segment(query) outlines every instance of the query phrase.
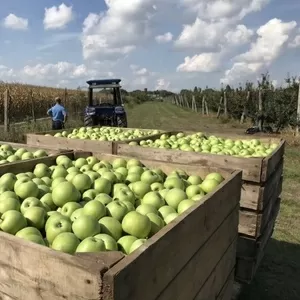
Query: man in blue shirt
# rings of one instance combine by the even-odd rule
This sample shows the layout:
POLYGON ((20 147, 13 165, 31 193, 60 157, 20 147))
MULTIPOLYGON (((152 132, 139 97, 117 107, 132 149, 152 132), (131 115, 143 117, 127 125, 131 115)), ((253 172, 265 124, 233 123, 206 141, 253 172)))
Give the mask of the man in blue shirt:
POLYGON ((67 119, 67 113, 65 109, 61 104, 61 100, 58 96, 56 99, 55 97, 56 104, 51 108, 47 111, 47 114, 52 117, 52 130, 60 130, 64 128, 64 125, 67 119))

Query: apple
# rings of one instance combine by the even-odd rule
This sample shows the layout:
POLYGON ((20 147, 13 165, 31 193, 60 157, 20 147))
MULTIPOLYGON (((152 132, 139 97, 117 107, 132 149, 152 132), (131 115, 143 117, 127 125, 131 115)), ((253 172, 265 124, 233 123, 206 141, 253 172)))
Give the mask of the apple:
POLYGON ((71 232, 72 230, 72 224, 70 220, 68 218, 61 215, 60 217, 54 215, 49 218, 46 223, 45 228, 46 233, 46 237, 50 245, 51 245, 53 241, 57 235, 63 232, 71 232))
POLYGON ((185 189, 185 185, 183 180, 177 177, 168 177, 164 183, 164 187, 167 189, 171 189, 170 190, 175 188, 180 189, 185 189))
POLYGON ((89 189, 85 191, 82 195, 82 200, 87 202, 95 199, 98 194, 99 193, 95 190, 93 189, 89 189))
POLYGON ((98 239, 94 237, 90 236, 81 241, 76 250, 77 254, 79 252, 87 252, 92 253, 106 251, 105 244, 103 240, 102 239, 98 239))
POLYGON ((82 208, 82 207, 79 203, 75 202, 67 202, 66 205, 65 203, 61 209, 61 214, 69 218, 71 218, 71 216, 73 213, 75 211, 80 208, 82 208))
POLYGON ((136 198, 134 194, 131 190, 123 188, 121 188, 115 192, 114 197, 114 202, 115 200, 124 201, 128 201, 132 203, 133 205, 135 202, 136 198))
POLYGON ((162 197, 159 193, 155 191, 151 191, 144 195, 144 196, 141 201, 142 204, 146 204, 154 206, 157 210, 158 209, 164 205, 165 203, 164 199, 162 197))
POLYGON ((106 205, 114 200, 108 195, 104 193, 101 193, 97 195, 94 200, 96 200, 100 202, 104 205, 106 205))
POLYGON ((28 235, 37 235, 41 237, 42 237, 42 234, 41 233, 37 228, 33 227, 26 227, 18 231, 15 235, 16 236, 21 238, 25 238, 28 235))
POLYGON ((139 160, 132 158, 133 159, 129 159, 127 162, 127 169, 129 169, 134 166, 141 166, 142 168, 142 164, 139 160))
POLYGON ((99 239, 101 239, 103 241, 105 245, 105 249, 108 251, 118 251, 118 246, 116 240, 111 236, 107 234, 105 234, 101 233, 103 234, 98 234, 94 236, 94 238, 99 239))
POLYGON ((92 181, 93 182, 100 177, 100 174, 96 172, 92 171, 88 171, 84 173, 89 176, 92 181))
POLYGON ((192 175, 188 177, 187 181, 192 185, 197 185, 201 184, 203 180, 202 179, 200 176, 194 175, 192 175))
POLYGON ((122 234, 122 227, 121 223, 117 220, 111 217, 104 217, 99 220, 101 231, 101 232, 107 234, 112 237, 116 240, 118 240, 121 238, 122 234))
POLYGON ((65 181, 59 183, 53 188, 52 193, 52 198, 53 202, 56 206, 61 207, 68 202, 79 202, 80 198, 80 194, 72 183, 65 181))
POLYGON ((39 178, 40 178, 51 175, 51 171, 47 165, 43 163, 40 163, 36 165, 33 172, 36 177, 39 178))
POLYGON ((78 208, 80 209, 76 209, 72 214, 70 218, 71 221, 73 222, 82 215, 83 215, 83 208, 78 208))
POLYGON ((45 240, 41 236, 34 234, 29 234, 22 237, 22 238, 28 241, 41 245, 46 246, 45 240))
POLYGON ((45 184, 50 187, 51 187, 52 183, 52 179, 49 177, 46 176, 41 178, 44 183, 45 184))
POLYGON ((151 190, 154 191, 160 191, 164 189, 164 188, 163 184, 159 182, 154 182, 156 183, 152 183, 151 186, 151 190))
POLYGON ((80 241, 76 236, 74 233, 68 232, 63 232, 59 234, 58 234, 54 239, 51 246, 52 249, 66 253, 73 254, 75 253, 77 248, 80 243, 80 241))
POLYGON ((39 193, 39 190, 37 185, 29 179, 29 181, 23 182, 18 183, 19 180, 16 181, 15 187, 14 191, 15 190, 16 195, 22 199, 25 199, 29 197, 37 197, 39 193))
POLYGON ((51 191, 50 187, 49 187, 44 184, 40 185, 38 185, 38 191, 39 189, 38 198, 40 198, 44 196, 44 195, 50 192, 51 192, 51 191))
POLYGON ((165 200, 169 206, 173 207, 176 211, 178 206, 181 201, 187 199, 187 197, 186 193, 182 190, 178 188, 174 188, 169 190, 165 197, 165 200))
POLYGON ((81 192, 83 192, 91 188, 92 184, 92 181, 88 175, 84 174, 78 174, 73 178, 72 183, 75 187, 75 188, 81 192))
POLYGON ((222 175, 218 173, 212 173, 208 174, 205 178, 206 179, 215 179, 218 183, 222 183, 220 182, 224 181, 224 179, 222 175))
POLYGON ((150 213, 158 214, 158 212, 157 208, 149 204, 142 204, 138 206, 137 205, 136 211, 141 214, 144 215, 148 215, 146 214, 150 213))
POLYGON ((125 189, 130 190, 128 186, 124 183, 117 183, 115 184, 114 184, 112 192, 113 196, 121 189, 125 189))
POLYGON ((91 216, 97 219, 98 220, 103 217, 106 216, 106 208, 104 204, 97 200, 92 200, 85 204, 85 205, 83 208, 83 214, 87 216, 91 216))
POLYGON ((134 182, 132 185, 132 190, 134 194, 135 194, 137 198, 141 199, 145 196, 144 195, 151 191, 151 187, 149 183, 141 182, 143 181, 137 181, 139 182, 134 182))
POLYGON ((161 179, 161 177, 156 173, 151 170, 147 170, 143 172, 141 176, 141 181, 149 184, 150 185, 155 182, 159 182, 161 179))
POLYGON ((163 189, 159 191, 159 193, 162 197, 164 200, 167 193, 169 190, 170 189, 163 189))
POLYGON ((128 168, 128 174, 132 173, 139 174, 140 177, 144 171, 143 167, 139 165, 140 166, 132 166, 128 168))
POLYGON ((2 186, 8 188, 8 190, 13 190, 15 183, 17 180, 17 178, 15 174, 9 173, 5 173, 7 174, 3 174, 0 179, 0 186, 2 186))
POLYGON ((158 212, 160 216, 164 219, 168 216, 167 215, 174 213, 176 213, 176 211, 173 207, 166 205, 162 206, 161 208, 159 208, 158 212))
POLYGON ((76 159, 74 165, 75 167, 79 169, 84 166, 88 164, 87 160, 86 159, 81 157, 81 158, 76 159))
POLYGON ((137 173, 130 173, 126 176, 125 181, 127 184, 136 182, 141 180, 141 175, 137 173))
POLYGON ((126 179, 127 174, 128 176, 128 171, 126 167, 119 167, 115 169, 116 172, 122 174, 124 179, 125 177, 126 179))
POLYGON ((0 201, 0 213, 2 214, 6 212, 6 211, 13 210, 20 211, 20 201, 15 198, 7 198, 0 201))
POLYGON ((53 171, 51 176, 53 180, 54 179, 60 177, 65 177, 69 174, 68 173, 64 167, 60 165, 57 166, 56 165, 53 171))
POLYGON ((133 243, 130 248, 129 253, 129 254, 133 252, 144 244, 147 240, 145 239, 139 239, 134 242, 133 243))
POLYGON ((57 185, 62 182, 66 182, 67 180, 63 177, 59 177, 54 179, 53 180, 51 185, 52 189, 56 187, 56 185, 57 185))
POLYGON ((32 207, 27 208, 23 214, 26 219, 29 226, 35 227, 40 230, 44 228, 46 220, 46 216, 47 217, 45 209, 41 207, 36 206, 32 206, 32 207))
POLYGON ((202 190, 206 193, 209 193, 215 190, 219 184, 220 183, 216 180, 212 178, 213 179, 209 179, 205 178, 203 182, 202 182, 200 186, 202 190))
POLYGON ((104 172, 101 176, 102 179, 106 179, 113 183, 117 183, 118 180, 117 179, 116 175, 112 172, 110 171, 106 171, 108 172, 104 172))
POLYGON ((33 207, 41 207, 42 209, 43 205, 39 199, 35 197, 29 197, 25 199, 22 203, 20 207, 20 210, 23 215, 24 215, 25 212, 28 208, 33 207))
POLYGON ((132 211, 125 215, 125 216, 122 221, 122 225, 123 231, 130 235, 136 236, 138 238, 145 238, 149 236, 151 229, 151 222, 149 218, 135 211, 132 211))
POLYGON ((202 195, 206 194, 204 192, 199 185, 191 185, 187 187, 185 193, 186 191, 186 194, 188 198, 192 198, 194 196, 198 194, 202 194, 202 195))
POLYGON ((179 203, 177 211, 179 215, 185 211, 196 204, 195 201, 194 201, 190 199, 186 199, 184 200, 179 203))
POLYGON ((164 220, 166 224, 169 224, 170 223, 179 216, 178 213, 171 213, 167 215, 164 220))
POLYGON ((44 150, 40 149, 36 151, 33 153, 33 154, 35 158, 40 158, 48 156, 47 152, 44 150))
POLYGON ((94 189, 99 193, 103 193, 110 194, 112 190, 112 182, 105 178, 98 178, 98 179, 94 181, 94 189))
POLYGON ((0 229, 5 232, 8 233, 15 235, 16 233, 27 226, 27 222, 25 218, 19 211, 13 210, 9 210, 2 215, 0 219, 0 229))
POLYGON ((47 193, 40 198, 40 202, 44 205, 47 205, 50 209, 51 210, 55 210, 57 208, 53 201, 52 197, 52 193, 47 193))
POLYGON ((134 236, 130 235, 126 235, 122 237, 117 241, 118 247, 123 253, 128 254, 130 253, 130 249, 133 243, 138 240, 138 238, 134 236))
POLYGON ((74 221, 72 225, 72 230, 75 235, 81 240, 83 240, 88 237, 91 237, 95 235, 100 233, 100 225, 95 217, 91 216, 88 216, 83 214, 76 219, 74 221))
POLYGON ((92 166, 93 166, 100 161, 95 157, 93 156, 90 156, 86 158, 87 163, 92 166))
POLYGON ((108 216, 110 216, 121 222, 124 217, 128 212, 128 209, 126 205, 121 201, 115 200, 115 201, 108 203, 106 206, 108 216))
POLYGON ((63 167, 66 169, 72 166, 73 165, 72 160, 67 156, 65 155, 61 155, 57 157, 56 162, 58 166, 62 166, 63 167))
POLYGON ((150 236, 153 236, 155 234, 164 227, 164 221, 161 217, 154 213, 148 213, 146 216, 150 219, 151 223, 151 227, 150 236))

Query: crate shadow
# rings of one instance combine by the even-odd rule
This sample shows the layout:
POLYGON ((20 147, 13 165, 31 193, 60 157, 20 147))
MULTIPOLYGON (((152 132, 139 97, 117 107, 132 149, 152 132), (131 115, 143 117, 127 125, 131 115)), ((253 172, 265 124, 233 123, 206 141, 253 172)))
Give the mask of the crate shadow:
POLYGON ((239 299, 244 300, 300 300, 300 244, 294 244, 277 240, 272 237, 267 247, 265 255, 260 267, 257 272, 255 278, 251 284, 244 287, 240 295, 239 299))

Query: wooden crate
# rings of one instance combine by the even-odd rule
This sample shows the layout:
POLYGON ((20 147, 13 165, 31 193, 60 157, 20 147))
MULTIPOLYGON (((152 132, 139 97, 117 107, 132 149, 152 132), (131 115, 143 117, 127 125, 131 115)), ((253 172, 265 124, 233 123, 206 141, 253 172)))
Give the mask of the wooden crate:
POLYGON ((281 199, 277 198, 270 217, 269 221, 260 237, 256 239, 252 239, 247 237, 240 236, 238 240, 237 253, 236 271, 235 276, 235 280, 240 283, 244 283, 248 284, 251 283, 261 262, 264 258, 265 250, 271 237, 273 233, 277 217, 280 209, 280 205, 281 199))
MULTIPOLYGON (((85 254, 73 256, 54 251, 48 248, 28 242, 0 231, 0 264, 2 271, 0 275, 0 297, 7 299, 54 300, 58 299, 77 300, 92 299, 118 300, 191 299, 207 300, 211 299, 230 300, 233 284, 233 275, 235 264, 238 218, 239 204, 241 188, 241 172, 235 171, 221 170, 225 180, 215 191, 204 198, 205 201, 192 207, 152 237, 142 246, 130 255, 126 256, 119 252, 110 252, 95 254, 85 254)), ((144 165, 154 168, 160 167, 165 173, 179 168, 191 174, 196 174, 203 176, 210 172, 217 171, 217 168, 178 165, 144 160, 144 165)), ((42 162, 50 166, 54 164, 57 157, 53 156, 0 167, 0 174, 11 172, 15 173, 28 171, 32 171, 35 165, 42 162)), ((67 153, 71 158, 84 157, 91 153, 67 153)), ((96 154, 99 158, 110 160, 117 156, 105 155, 96 154)))
MULTIPOLYGON (((83 139, 70 139, 63 137, 46 136, 45 134, 53 134, 64 131, 66 130, 60 130, 56 131, 47 131, 43 132, 33 133, 26 134, 26 144, 41 147, 51 147, 55 146, 61 149, 73 150, 77 150, 97 152, 103 153, 114 154, 114 142, 110 141, 103 141, 83 139)), ((132 130, 135 128, 121 128, 124 130, 132 130)), ((151 129, 140 129, 146 131, 151 129)), ((146 136, 143 138, 151 138, 146 136)), ((158 135, 160 135, 164 132, 162 132, 158 135)), ((152 136, 157 136, 156 134, 152 136)))

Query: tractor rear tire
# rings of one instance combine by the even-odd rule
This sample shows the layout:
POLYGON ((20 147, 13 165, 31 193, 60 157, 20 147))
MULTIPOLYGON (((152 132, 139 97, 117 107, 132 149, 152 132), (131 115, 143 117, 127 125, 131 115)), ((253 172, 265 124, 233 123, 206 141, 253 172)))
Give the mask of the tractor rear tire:
POLYGON ((90 116, 85 116, 84 119, 84 126, 87 127, 94 126, 94 122, 92 117, 90 116))

